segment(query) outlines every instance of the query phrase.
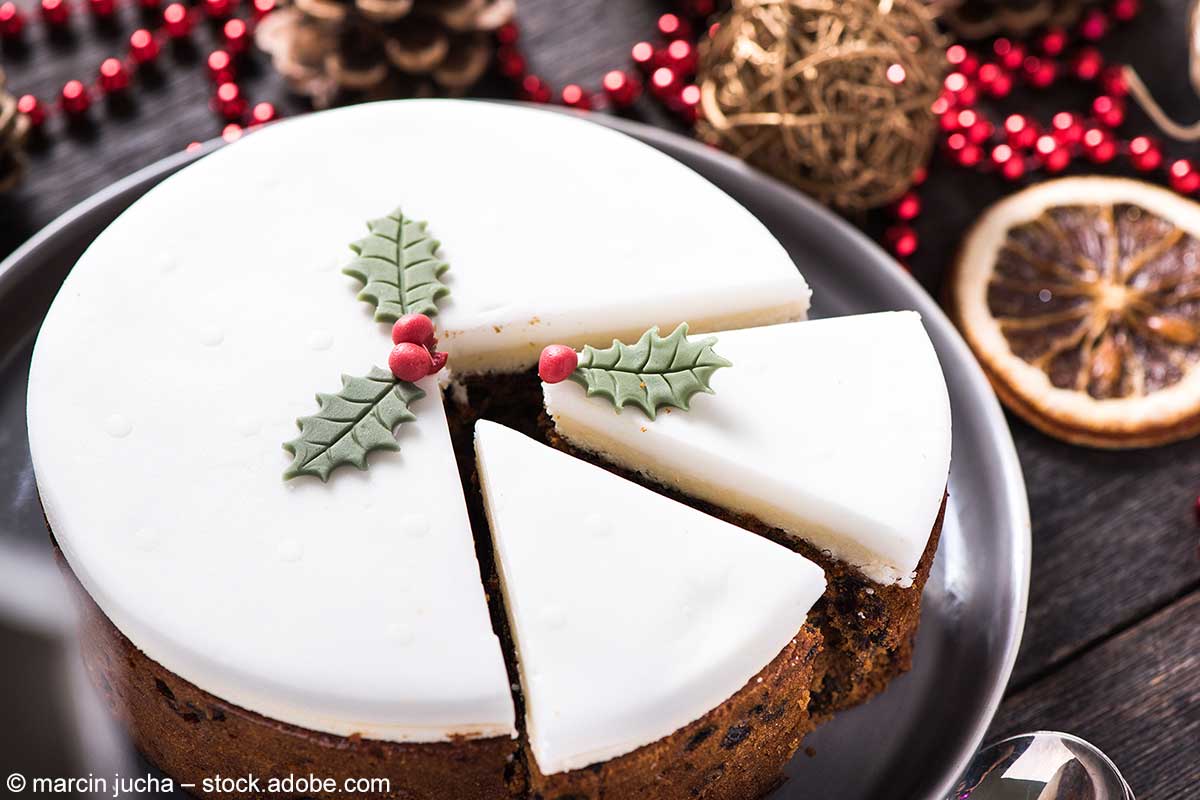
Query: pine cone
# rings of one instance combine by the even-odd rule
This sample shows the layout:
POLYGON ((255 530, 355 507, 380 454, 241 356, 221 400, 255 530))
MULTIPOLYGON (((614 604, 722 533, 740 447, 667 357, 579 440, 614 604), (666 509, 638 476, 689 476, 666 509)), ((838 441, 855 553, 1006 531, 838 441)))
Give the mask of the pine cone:
POLYGON ((255 36, 258 46, 270 56, 274 65, 296 92, 309 96, 316 107, 323 108, 349 100, 464 93, 486 73, 492 57, 491 32, 512 18, 516 0, 292 0, 260 21, 255 36))
POLYGON ((28 118, 17 110, 17 99, 5 91, 5 73, 0 69, 0 193, 10 189, 18 183, 24 171, 25 161, 23 146, 30 127, 28 118))
POLYGON ((1048 25, 1068 26, 1078 20, 1083 7, 1095 0, 933 0, 932 5, 940 11, 940 20, 959 36, 966 39, 979 39, 994 35, 1007 35, 1024 36, 1037 27, 1048 25))

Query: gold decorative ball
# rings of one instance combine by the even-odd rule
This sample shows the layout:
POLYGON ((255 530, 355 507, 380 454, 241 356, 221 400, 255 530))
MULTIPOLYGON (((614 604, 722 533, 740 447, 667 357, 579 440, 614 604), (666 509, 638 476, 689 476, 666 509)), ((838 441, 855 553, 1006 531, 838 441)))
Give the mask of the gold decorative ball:
POLYGON ((913 174, 928 161, 938 128, 931 107, 939 93, 946 67, 940 36, 923 0, 738 0, 702 48, 699 76, 702 115, 697 125, 698 136, 827 203, 849 211, 874 207, 893 201, 911 185, 913 174))

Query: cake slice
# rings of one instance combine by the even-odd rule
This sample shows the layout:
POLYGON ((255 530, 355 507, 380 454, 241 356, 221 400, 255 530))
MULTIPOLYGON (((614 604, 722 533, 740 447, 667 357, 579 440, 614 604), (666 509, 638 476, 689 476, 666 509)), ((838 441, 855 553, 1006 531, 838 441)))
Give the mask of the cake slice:
POLYGON ((715 349, 734 364, 711 377, 715 395, 696 395, 688 412, 666 408, 652 422, 632 407, 616 414, 611 403, 589 395, 571 380, 543 387, 545 407, 559 442, 656 483, 733 520, 795 547, 827 568, 840 613, 823 604, 821 618, 838 618, 837 630, 825 630, 835 652, 840 643, 848 662, 833 665, 830 706, 839 708, 867 697, 882 685, 882 677, 905 667, 919 611, 920 593, 936 547, 950 461, 950 409, 946 387, 935 352, 916 312, 890 312, 721 332, 715 349))
POLYGON ((812 666, 819 640, 805 619, 826 585, 819 567, 795 553, 490 421, 476 425, 477 465, 523 686, 530 775, 535 796, 685 798, 703 790, 705 798, 755 798, 773 783, 809 726, 807 707, 812 666))

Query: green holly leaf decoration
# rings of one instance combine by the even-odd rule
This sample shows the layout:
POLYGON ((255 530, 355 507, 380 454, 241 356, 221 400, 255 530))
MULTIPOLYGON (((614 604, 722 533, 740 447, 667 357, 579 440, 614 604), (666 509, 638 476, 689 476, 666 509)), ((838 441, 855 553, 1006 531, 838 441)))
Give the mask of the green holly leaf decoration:
POLYGON ((426 394, 413 383, 398 380, 388 371, 376 367, 365 377, 342 376, 343 388, 336 394, 318 394, 319 413, 296 420, 301 436, 284 444, 283 448, 294 455, 294 459, 282 476, 286 480, 303 475, 311 475, 325 482, 333 470, 342 465, 351 464, 362 470, 367 469, 366 456, 374 450, 400 450, 393 431, 398 425, 417 419, 408 406, 426 394))
POLYGON ((344 273, 358 279, 363 285, 357 297, 376 306, 375 319, 380 322, 393 322, 406 313, 420 313, 432 316, 438 312, 436 301, 450 292, 449 288, 439 278, 450 266, 435 255, 440 243, 427 233, 427 223, 406 218, 398 208, 391 215, 368 222, 370 235, 350 245, 358 257, 343 269, 344 273))
POLYGON ((609 348, 601 349, 585 346, 579 359, 579 365, 569 378, 584 387, 589 396, 598 395, 608 398, 618 410, 627 405, 638 406, 652 421, 660 407, 669 406, 687 410, 692 396, 698 392, 713 393, 709 383, 715 371, 732 363, 712 351, 715 336, 693 341, 687 339, 688 325, 682 322, 670 335, 661 338, 656 327, 646 331, 633 346, 615 340, 609 348))

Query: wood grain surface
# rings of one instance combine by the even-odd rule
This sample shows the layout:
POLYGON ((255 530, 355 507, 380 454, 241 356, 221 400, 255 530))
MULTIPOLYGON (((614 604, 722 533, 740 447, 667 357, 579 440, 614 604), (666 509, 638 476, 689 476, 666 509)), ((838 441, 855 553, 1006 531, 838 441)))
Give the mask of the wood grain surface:
MULTIPOLYGON (((1200 440, 1147 451, 1104 453, 1063 445, 1010 418, 1028 485, 1033 522, 1034 556, 1029 615, 1022 651, 1008 696, 992 729, 995 735, 1034 729, 1068 729, 1096 742, 1123 768, 1139 799, 1200 797, 1200 542, 1192 504, 1200 488, 1200 440)), ((200 62, 216 40, 214 29, 201 25, 190 46, 165 50, 157 74, 139 76, 129 104, 97 104, 90 124, 66 129, 57 118, 32 153, 30 174, 20 188, 0 197, 0 258, 56 216, 113 181, 184 147, 188 142, 217 136, 222 125, 206 106, 212 88, 200 62)), ((605 70, 626 64, 631 43, 650 36, 656 16, 671 5, 651 0, 521 0, 519 18, 531 67, 558 88, 574 80, 594 87, 605 70)), ((1186 0, 1144 0, 1144 14, 1102 43, 1106 59, 1135 63, 1170 112, 1188 122, 1200 116, 1200 103, 1187 82, 1186 0)), ((83 10, 75 14, 72 36, 50 42, 33 23, 26 48, 0 48, 0 59, 13 91, 53 98, 66 79, 91 77, 103 57, 124 53, 127 33, 138 25, 138 13, 128 8, 112 28, 95 28, 83 10)), ((943 272, 965 227, 990 203, 1014 188, 998 178, 962 172, 936 157, 923 197, 925 210, 917 225, 923 243, 911 266, 915 274, 936 297, 943 272)), ((1046 92, 1017 91, 996 113, 1028 112, 1045 121, 1057 110, 1085 110, 1093 97, 1090 88, 1064 79, 1046 92)), ((302 112, 305 104, 289 95, 264 62, 251 60, 240 81, 252 100, 270 100, 286 113, 302 112)), ((630 116, 670 127, 679 126, 652 104, 644 101, 630 116)), ((476 90, 478 96, 511 97, 511 88, 495 77, 476 90)), ((887 218, 877 212, 851 220, 877 237, 887 218)), ((1168 157, 1200 157, 1198 145, 1166 144, 1168 157)), ((1132 110, 1127 129, 1151 133, 1145 119, 1132 110)), ((1068 174, 1096 171, 1088 165, 1074 164, 1068 174)), ((1118 174, 1128 171, 1118 164, 1100 171, 1118 174)))

